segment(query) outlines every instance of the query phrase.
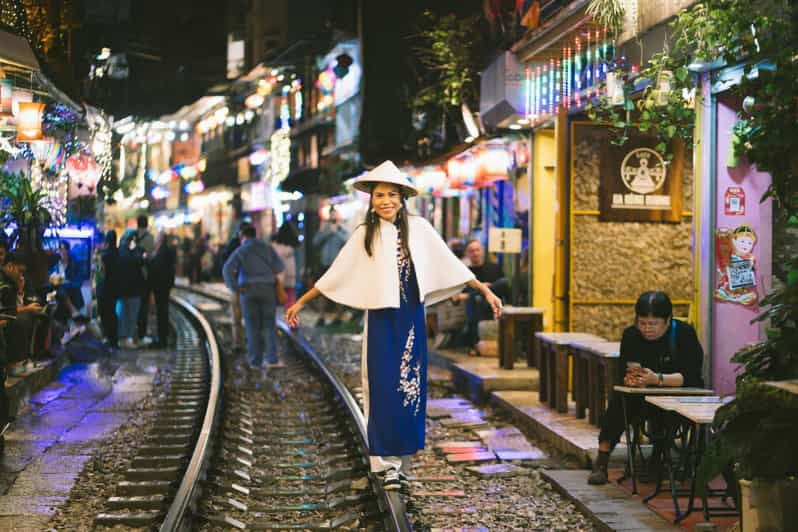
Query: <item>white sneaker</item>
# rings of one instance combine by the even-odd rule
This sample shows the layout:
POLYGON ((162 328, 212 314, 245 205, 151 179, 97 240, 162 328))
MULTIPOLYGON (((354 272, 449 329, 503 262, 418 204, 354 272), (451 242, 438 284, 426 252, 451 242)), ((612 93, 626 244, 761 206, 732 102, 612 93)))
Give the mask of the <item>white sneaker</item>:
POLYGON ((140 345, 146 346, 151 344, 153 343, 153 339, 152 338, 148 336, 144 336, 144 337, 140 339, 140 345))
POLYGON ((401 487, 400 475, 398 470, 394 468, 389 468, 391 469, 386 470, 384 479, 383 483, 383 487, 386 491, 390 491, 399 490, 401 487))

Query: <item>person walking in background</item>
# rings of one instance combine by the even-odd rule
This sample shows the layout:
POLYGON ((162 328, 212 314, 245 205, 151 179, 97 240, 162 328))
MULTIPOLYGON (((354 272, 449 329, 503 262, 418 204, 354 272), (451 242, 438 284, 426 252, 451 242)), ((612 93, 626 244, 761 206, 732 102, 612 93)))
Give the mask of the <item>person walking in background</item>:
POLYGON ((105 235, 100 263, 102 271, 97 277, 97 296, 98 310, 102 331, 110 348, 118 349, 118 322, 116 312, 116 295, 119 289, 117 236, 115 230, 108 230, 105 235))
POLYGON ((271 245, 256 238, 256 232, 253 226, 247 225, 240 232, 241 244, 225 263, 223 267, 223 275, 226 286, 233 292, 240 294, 241 305, 246 332, 248 360, 251 368, 261 367, 264 362, 271 366, 278 365, 277 347, 275 277, 284 270, 284 263, 271 245))
POLYGON ((425 447, 426 375, 427 353, 424 307, 445 299, 460 291, 466 284, 480 291, 498 316, 501 311, 501 302, 487 286, 477 281, 465 265, 453 255, 441 238, 424 218, 407 214, 406 198, 417 194, 416 189, 391 161, 387 161, 356 180, 355 189, 370 193, 370 207, 364 224, 360 225, 322 278, 286 312, 285 319, 289 326, 297 328, 299 311, 321 293, 342 304, 367 310, 363 339, 362 381, 371 471, 384 473, 384 489, 395 490, 406 484, 410 457, 425 447))
POLYGON ((189 269, 188 274, 191 284, 199 284, 202 280, 203 258, 207 251, 207 247, 204 238, 201 236, 197 236, 192 244, 188 262, 189 269))
POLYGON ((272 245, 281 258, 285 266, 285 270, 280 275, 287 297, 285 308, 289 307, 296 301, 296 277, 295 248, 299 245, 298 234, 298 230, 290 221, 286 221, 280 227, 277 233, 271 237, 272 245))
POLYGON ((148 262, 150 279, 149 283, 154 294, 157 320, 157 337, 156 346, 160 348, 168 348, 169 320, 168 308, 170 292, 174 285, 176 272, 176 252, 168 243, 167 236, 163 231, 156 236, 153 252, 148 262))
MULTIPOLYGON (((244 349, 244 338, 243 317, 239 294, 233 291, 230 296, 230 302, 232 313, 232 336, 234 352, 242 352, 244 349)), ((241 245, 241 237, 240 239, 241 230, 250 224, 246 222, 241 222, 238 230, 232 238, 228 242, 221 254, 222 268, 227 261, 232 255, 241 245)))
MULTIPOLYGON (((329 218, 313 238, 312 243, 319 253, 319 261, 320 269, 317 278, 322 276, 332 264, 347 241, 348 235, 344 228, 338 223, 336 210, 331 206, 329 213, 329 218)), ((334 301, 323 297, 321 314, 316 325, 321 326, 327 324, 340 325, 342 309, 334 301)))
MULTIPOLYGON (((144 285, 139 309, 137 319, 137 326, 138 336, 141 342, 145 345, 151 343, 151 339, 147 334, 149 311, 149 304, 153 289, 149 280, 149 269, 146 262, 143 270, 144 278, 144 285)), ((135 235, 135 241, 137 248, 141 251, 143 258, 148 259, 152 253, 154 248, 154 240, 153 236, 148 229, 148 219, 146 215, 141 215, 137 217, 137 229, 135 235)))
POLYGON ((119 242, 118 259, 117 305, 116 310, 119 323, 119 335, 122 347, 135 348, 138 344, 136 340, 137 328, 137 319, 144 287, 144 277, 143 273, 144 263, 143 252, 136 246, 135 237, 135 231, 131 229, 126 229, 119 242))

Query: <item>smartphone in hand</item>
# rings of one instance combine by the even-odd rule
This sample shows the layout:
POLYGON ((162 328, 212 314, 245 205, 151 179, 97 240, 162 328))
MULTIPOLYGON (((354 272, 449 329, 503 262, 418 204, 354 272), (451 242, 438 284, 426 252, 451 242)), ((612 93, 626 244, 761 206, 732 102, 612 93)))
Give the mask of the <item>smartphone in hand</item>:
POLYGON ((626 372, 629 373, 635 373, 641 369, 641 364, 638 362, 628 361, 630 362, 626 362, 626 372))

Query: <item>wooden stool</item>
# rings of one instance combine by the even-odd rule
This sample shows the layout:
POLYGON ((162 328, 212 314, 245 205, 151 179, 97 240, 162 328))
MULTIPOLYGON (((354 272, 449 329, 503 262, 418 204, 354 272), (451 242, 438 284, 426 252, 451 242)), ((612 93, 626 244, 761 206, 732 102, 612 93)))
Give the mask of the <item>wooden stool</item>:
POLYGON ((593 346, 605 343, 605 341, 581 340, 573 340, 569 345, 573 359, 573 374, 572 397, 576 405, 576 418, 579 419, 585 418, 587 408, 592 416, 595 412, 592 400, 594 395, 592 385, 595 381, 594 374, 595 370, 591 370, 591 359, 595 356, 593 346))
POLYGON ((606 410, 608 398, 607 391, 611 393, 616 380, 620 343, 616 342, 591 343, 583 353, 587 360, 587 395, 588 421, 592 424, 597 426, 601 417, 606 410))
POLYGON ((516 345, 515 327, 518 323, 529 323, 531 331, 527 348, 527 367, 534 367, 540 357, 536 351, 535 333, 542 331, 543 325, 543 309, 534 307, 523 307, 505 306, 502 310, 502 314, 499 320, 498 346, 499 350, 499 367, 503 369, 513 369, 516 345))
POLYGON ((568 358, 571 350, 569 344, 575 341, 592 341, 596 342, 607 341, 602 338, 588 333, 560 332, 551 333, 545 332, 540 332, 535 334, 536 341, 540 355, 539 362, 539 399, 563 414, 568 412, 568 358))

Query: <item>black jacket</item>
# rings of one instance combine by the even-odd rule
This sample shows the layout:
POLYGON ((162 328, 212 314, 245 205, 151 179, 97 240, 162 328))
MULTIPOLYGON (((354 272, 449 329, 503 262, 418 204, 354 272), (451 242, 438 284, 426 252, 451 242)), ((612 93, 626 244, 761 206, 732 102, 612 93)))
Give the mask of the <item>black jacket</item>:
POLYGON ((623 378, 626 371, 626 362, 630 361, 637 362, 655 372, 670 373, 681 373, 684 378, 683 387, 702 387, 703 351, 693 327, 681 321, 674 319, 675 327, 674 335, 670 326, 663 336, 654 341, 647 341, 636 326, 631 326, 626 329, 623 334, 620 347, 619 382, 623 382, 623 378))
POLYGON ((132 251, 124 248, 119 250, 117 262, 116 291, 116 296, 120 298, 140 297, 144 294, 145 288, 145 280, 143 272, 144 263, 141 252, 136 249, 132 251))
POLYGON ((149 281, 154 290, 166 290, 170 289, 174 286, 176 270, 176 251, 168 245, 164 244, 156 251, 154 255, 149 261, 149 281))

